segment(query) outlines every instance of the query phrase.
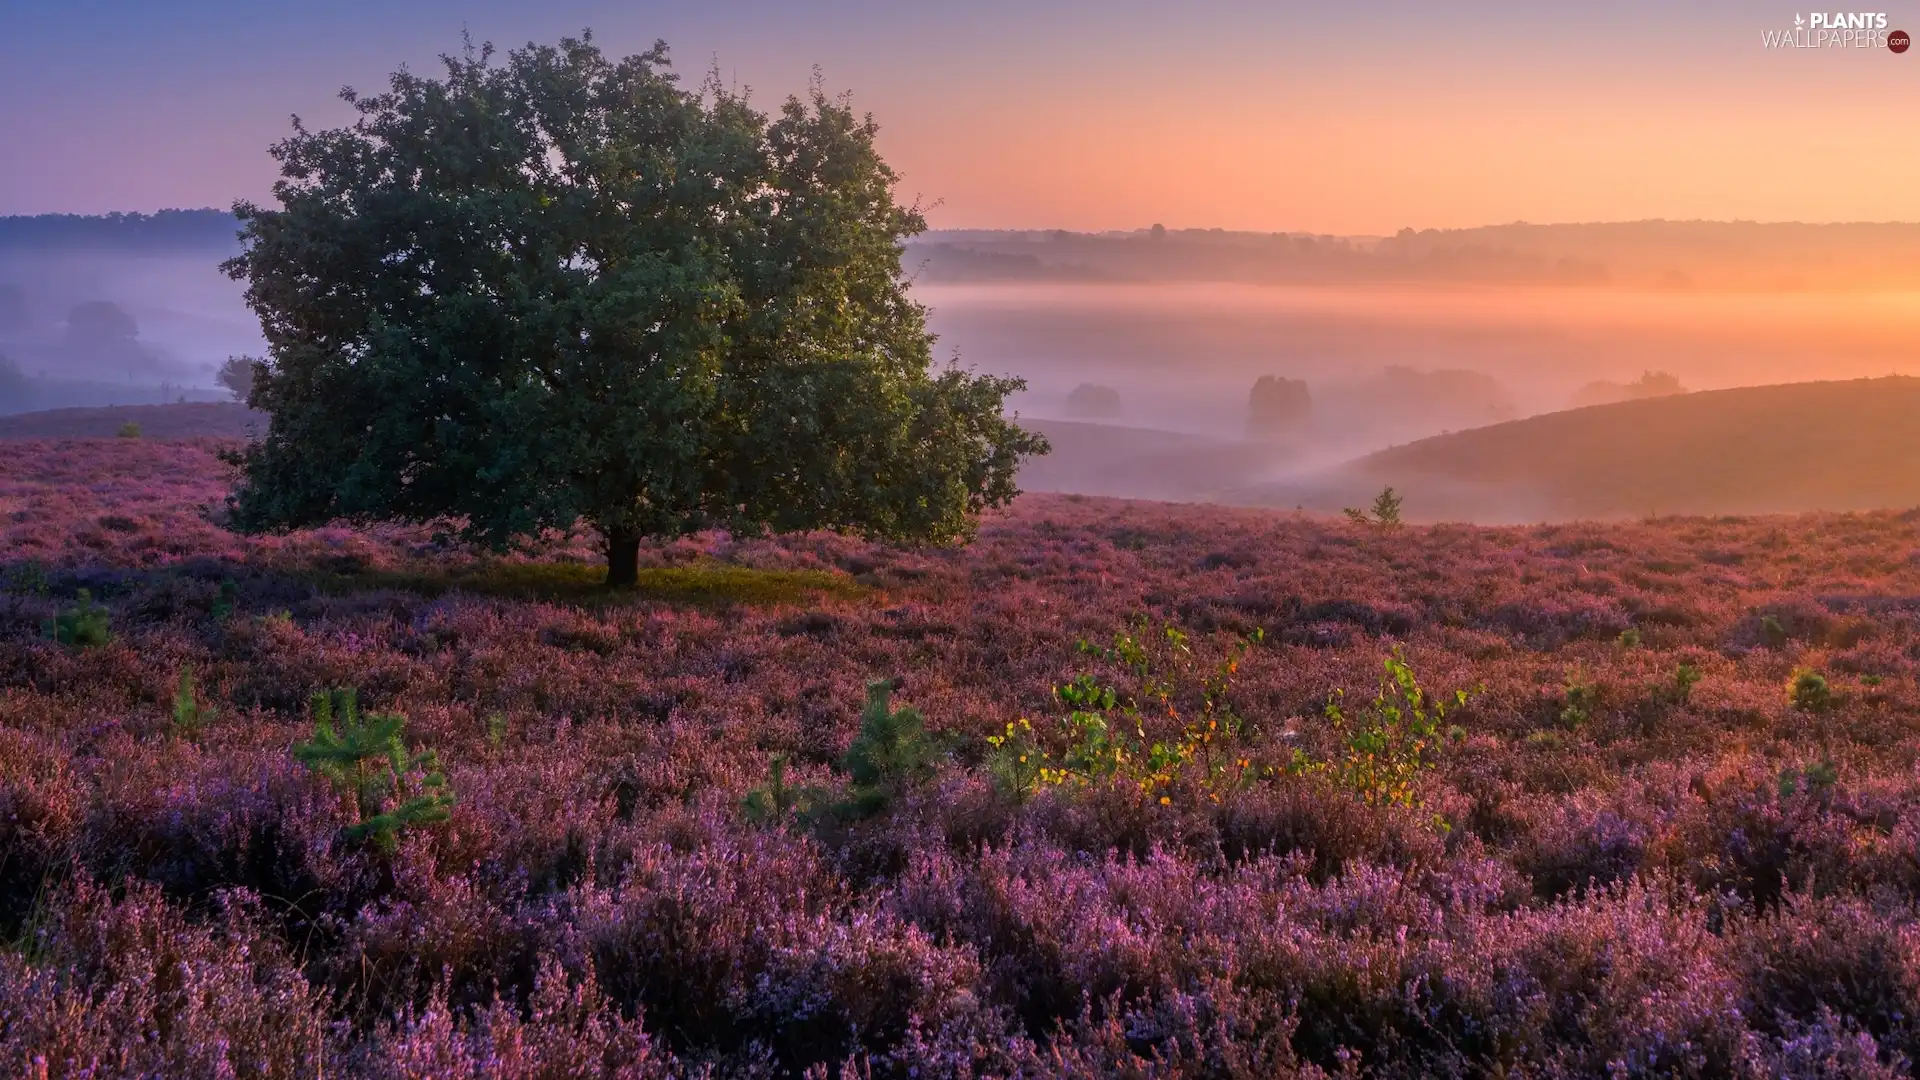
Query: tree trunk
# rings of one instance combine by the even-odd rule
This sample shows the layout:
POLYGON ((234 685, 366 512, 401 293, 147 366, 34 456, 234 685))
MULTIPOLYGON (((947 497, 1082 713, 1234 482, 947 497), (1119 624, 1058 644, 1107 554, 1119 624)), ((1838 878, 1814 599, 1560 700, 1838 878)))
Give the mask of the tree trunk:
POLYGON ((606 537, 606 547, 608 562, 608 577, 607 582, 610 587, 629 587, 637 584, 638 554, 640 538, 637 534, 623 533, 609 533, 606 537))

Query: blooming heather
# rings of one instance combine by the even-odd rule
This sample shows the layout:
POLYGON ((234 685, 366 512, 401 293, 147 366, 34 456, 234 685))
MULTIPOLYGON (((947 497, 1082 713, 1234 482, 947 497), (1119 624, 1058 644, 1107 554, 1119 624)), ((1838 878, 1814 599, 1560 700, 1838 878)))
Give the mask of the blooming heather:
POLYGON ((238 538, 218 525, 229 476, 213 442, 97 439, 7 444, 0 482, 0 1075, 57 1077, 1096 1076, 1902 1076, 1920 1056, 1920 528, 1898 513, 1499 528, 1412 526, 1391 534, 1291 515, 1053 496, 1023 498, 963 549, 899 551, 827 534, 760 540, 707 535, 647 549, 640 588, 612 598, 592 588, 593 537, 558 535, 508 555, 460 549, 428 527, 238 538), (1053 689, 1084 669, 1080 640, 1104 641, 1138 614, 1173 623, 1210 651, 1260 627, 1233 688, 1251 758, 1328 757, 1343 745, 1321 712, 1330 692, 1366 701, 1394 647, 1432 688, 1478 687, 1422 777, 1419 808, 1370 804, 1321 777, 1277 772, 1206 798, 1090 783, 1007 798, 986 775, 987 736, 1058 714, 1053 689), (446 822, 401 830, 391 850, 353 838, 353 807, 289 751, 311 735, 310 697, 353 686, 368 709, 405 715, 408 746, 435 751, 458 801, 446 822), (885 678, 923 719, 938 762, 872 816, 748 815, 742 804, 781 756, 786 783, 843 797, 868 683, 885 678), (85 650, 48 639, 42 627, 84 588, 109 609, 110 640, 85 650), (173 700, 187 669, 212 719, 194 730, 173 723, 173 700), (1789 686, 1803 670, 1827 680, 1823 709, 1796 708, 1789 686))

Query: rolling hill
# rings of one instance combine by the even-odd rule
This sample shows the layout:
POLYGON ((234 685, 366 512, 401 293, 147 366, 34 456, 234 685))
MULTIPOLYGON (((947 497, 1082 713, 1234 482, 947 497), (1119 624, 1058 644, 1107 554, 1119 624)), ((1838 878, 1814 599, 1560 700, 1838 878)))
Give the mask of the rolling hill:
POLYGON ((1651 514, 1727 514, 1869 509, 1920 505, 1920 378, 1891 377, 1742 388, 1581 408, 1429 438, 1385 449, 1304 482, 1236 489, 1225 496, 1229 501, 1328 510, 1356 504, 1387 483, 1404 492, 1408 517, 1496 522, 1630 517, 1651 514))

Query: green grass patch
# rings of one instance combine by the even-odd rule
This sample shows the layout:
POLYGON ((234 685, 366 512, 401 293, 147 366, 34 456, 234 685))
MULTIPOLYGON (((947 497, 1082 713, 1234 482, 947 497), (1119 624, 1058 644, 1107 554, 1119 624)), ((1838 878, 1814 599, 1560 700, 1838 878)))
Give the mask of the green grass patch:
POLYGON ((646 601, 718 606, 736 605, 759 606, 804 605, 824 599, 860 599, 873 591, 846 574, 822 570, 768 570, 716 562, 640 569, 636 584, 629 589, 608 590, 605 566, 578 562, 528 562, 500 560, 456 566, 389 571, 334 572, 322 574, 316 584, 325 591, 337 593, 386 588, 436 595, 455 590, 489 596, 601 606, 646 601))

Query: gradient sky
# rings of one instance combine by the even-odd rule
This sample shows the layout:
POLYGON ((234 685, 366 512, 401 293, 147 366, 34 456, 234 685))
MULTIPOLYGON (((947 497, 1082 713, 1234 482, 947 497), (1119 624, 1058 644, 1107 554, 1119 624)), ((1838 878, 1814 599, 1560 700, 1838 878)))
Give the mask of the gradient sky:
MULTIPOLYGON (((803 87, 814 64, 883 124, 883 149, 939 227, 1135 228, 1149 224, 1350 233, 1505 222, 1686 218, 1829 221, 1920 219, 1920 152, 1911 133, 1920 102, 1920 48, 1898 56, 1883 50, 1765 51, 1761 31, 1792 25, 1794 8, 1757 2, 1614 0, 1604 4, 1504 3, 1059 0, 706 0, 668 4, 631 0, 342 0, 296 4, 207 0, 0 0, 0 214, 158 209, 264 197, 274 176, 266 150, 297 112, 312 125, 344 121, 338 87, 374 88, 399 64, 426 71, 436 54, 458 48, 462 29, 506 47, 592 28, 610 52, 636 51, 664 37, 689 76, 716 62, 767 106, 803 87)), ((1889 20, 1920 34, 1920 3, 1889 20)))

